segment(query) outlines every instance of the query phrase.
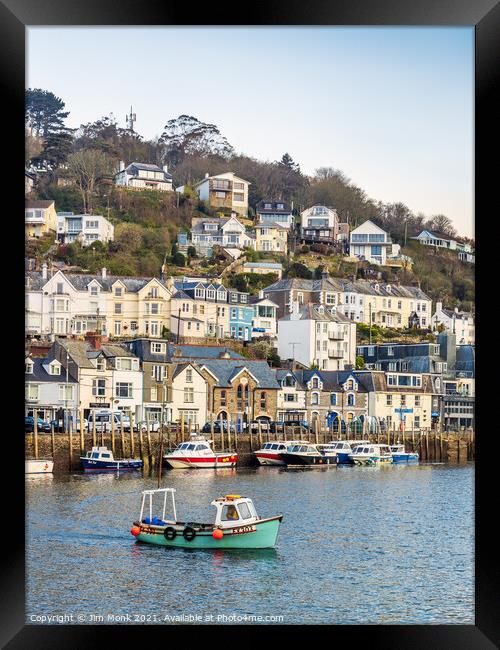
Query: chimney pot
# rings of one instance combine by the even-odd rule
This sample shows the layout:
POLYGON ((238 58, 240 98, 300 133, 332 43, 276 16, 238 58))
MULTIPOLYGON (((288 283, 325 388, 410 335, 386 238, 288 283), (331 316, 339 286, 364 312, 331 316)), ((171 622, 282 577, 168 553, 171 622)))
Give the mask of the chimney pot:
POLYGON ((119 170, 120 172, 125 170, 125 163, 124 161, 120 161, 119 164, 119 170))
POLYGON ((42 268, 42 277, 43 279, 47 279, 47 268, 48 268, 46 263, 43 263, 42 268))
POLYGON ((102 269, 101 276, 102 274, 102 279, 106 279, 107 275, 107 271, 106 267, 103 267, 102 269))
POLYGON ((87 332, 85 339, 93 348, 93 349, 97 350, 101 349, 102 339, 102 335, 97 332, 87 332))
POLYGON ((168 173, 168 165, 163 165, 163 169, 165 173, 168 173))
POLYGON ((205 174, 205 179, 208 179, 210 175, 207 171, 205 174))

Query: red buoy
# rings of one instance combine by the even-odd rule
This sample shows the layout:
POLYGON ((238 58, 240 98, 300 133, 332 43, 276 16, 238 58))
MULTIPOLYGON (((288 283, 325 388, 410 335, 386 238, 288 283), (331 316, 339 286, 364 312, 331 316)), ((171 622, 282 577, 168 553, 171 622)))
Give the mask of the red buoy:
POLYGON ((218 540, 223 538, 223 531, 220 529, 215 529, 212 534, 213 538, 218 540))
POLYGON ((130 531, 132 535, 137 536, 140 534, 141 530, 139 526, 133 526, 130 531))

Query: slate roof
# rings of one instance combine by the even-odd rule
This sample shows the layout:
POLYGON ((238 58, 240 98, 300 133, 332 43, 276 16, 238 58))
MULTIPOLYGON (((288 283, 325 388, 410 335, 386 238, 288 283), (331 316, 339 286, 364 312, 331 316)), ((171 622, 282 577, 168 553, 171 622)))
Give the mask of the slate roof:
MULTIPOLYGON (((35 358, 29 357, 33 363, 33 373, 31 374, 25 373, 25 382, 36 383, 66 383, 66 371, 61 368, 61 375, 51 375, 43 368, 43 364, 51 363, 52 358, 35 358)), ((77 383, 77 380, 68 372, 68 383, 77 383)))
POLYGON ((164 171, 162 168, 155 164, 133 162, 128 165, 125 169, 126 173, 133 174, 137 170, 160 172, 164 173, 164 179, 168 181, 172 179, 172 175, 169 173, 164 171))
POLYGON ((256 212, 264 214, 272 213, 285 214, 289 214, 292 212, 289 204, 283 201, 279 201, 261 200, 256 205, 256 212), (283 204, 283 208, 279 209, 276 207, 278 203, 283 204), (271 203, 271 208, 265 208, 264 205, 271 203))
POLYGON ((281 263, 269 262, 245 262, 243 266, 243 268, 271 268, 275 269, 280 270, 283 268, 281 263))
POLYGON ((205 367, 214 375, 218 378, 217 385, 223 387, 231 387, 231 379, 240 371, 245 368, 257 379, 259 388, 279 389, 280 387, 272 370, 266 361, 262 361, 242 359, 216 359, 212 360, 207 360, 202 363, 198 362, 198 366, 205 367))
POLYGON ((54 204, 54 200, 32 200, 28 201, 25 201, 25 209, 46 209, 50 207, 50 206, 54 204))
POLYGON ((168 342, 161 339, 154 339, 140 338, 127 341, 126 345, 131 347, 135 355, 139 357, 142 361, 164 363, 174 361, 187 363, 201 359, 217 359, 222 354, 229 353, 232 359, 244 359, 244 357, 226 346, 192 345, 180 345, 168 342), (166 354, 155 354, 150 351, 152 342, 161 343, 166 343, 166 354), (179 351, 181 356, 175 356, 175 351, 179 351))
POLYGON ((327 307, 321 312, 319 309, 320 305, 309 303, 308 304, 302 305, 298 313, 299 317, 298 319, 296 314, 288 314, 279 320, 284 321, 309 320, 342 323, 353 323, 349 318, 339 311, 331 312, 327 307))
MULTIPOLYGON (((71 283, 75 290, 82 291, 86 290, 89 284, 94 280, 98 282, 104 291, 111 292, 113 284, 118 280, 122 282, 125 287, 127 292, 136 293, 153 279, 157 280, 160 284, 166 287, 166 282, 158 278, 151 278, 107 275, 104 279, 101 275, 64 273, 64 277, 71 283)), ((30 280, 30 289, 39 290, 47 283, 50 278, 43 279, 40 271, 30 271, 25 274, 30 280)))
MULTIPOLYGON (((136 356, 127 348, 119 344, 103 344, 99 350, 95 350, 89 342, 85 341, 63 339, 59 339, 58 342, 69 354, 78 367, 85 368, 93 368, 96 366, 89 360, 97 358, 101 353, 105 358, 122 357, 134 357, 136 356)), ((50 356, 53 358, 53 352, 50 356)))

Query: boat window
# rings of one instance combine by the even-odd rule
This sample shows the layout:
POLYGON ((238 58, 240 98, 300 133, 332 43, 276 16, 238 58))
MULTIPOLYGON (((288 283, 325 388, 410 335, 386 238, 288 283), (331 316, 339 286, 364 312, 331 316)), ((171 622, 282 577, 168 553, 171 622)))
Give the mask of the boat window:
POLYGON ((110 454, 106 454, 105 453, 101 454, 101 457, 104 458, 110 458, 111 456, 110 454))
POLYGON ((272 450, 277 450, 279 447, 279 445, 275 444, 274 443, 271 447, 272 450))
POLYGON ((92 454, 92 458, 99 458, 99 453, 95 452, 93 453, 92 454))
POLYGON ((239 512, 242 519, 247 519, 251 517, 252 516, 249 509, 247 504, 245 503, 239 503, 238 508, 239 512))
POLYGON ((189 444, 187 448, 188 450, 192 451, 196 449, 196 445, 192 444, 189 444))
POLYGON ((237 510, 235 505, 234 504, 230 504, 223 507, 222 514, 222 518, 221 516, 222 521, 227 521, 238 520, 239 518, 237 510))

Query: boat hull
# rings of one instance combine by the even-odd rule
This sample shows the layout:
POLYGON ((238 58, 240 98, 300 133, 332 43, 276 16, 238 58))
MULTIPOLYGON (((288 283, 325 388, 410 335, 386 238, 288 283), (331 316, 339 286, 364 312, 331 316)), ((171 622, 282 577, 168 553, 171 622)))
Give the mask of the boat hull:
POLYGON ((392 464, 393 461, 391 457, 367 456, 355 456, 351 457, 354 465, 369 465, 367 466, 392 464))
POLYGON ((349 452, 342 452, 338 451, 336 457, 337 455, 337 464, 345 464, 352 465, 354 464, 351 457, 349 452))
POLYGON ((336 465, 336 456, 313 456, 284 453, 279 456, 287 466, 315 466, 336 465))
POLYGON ((264 452, 253 452, 260 465, 265 465, 284 466, 285 462, 280 458, 279 454, 268 453, 264 452))
POLYGON ((54 462, 51 460, 25 460, 25 474, 49 474, 53 472, 53 468, 54 462))
POLYGON ((219 454, 217 455, 204 457, 188 456, 180 456, 170 455, 164 456, 164 461, 173 469, 187 469, 185 468, 202 469, 229 468, 235 467, 238 459, 237 454, 219 454))
POLYGON ((140 470, 143 466, 143 461, 131 459, 119 461, 117 460, 109 461, 87 458, 81 458, 82 466, 83 470, 87 472, 106 471, 140 470))
POLYGON ((398 464, 419 463, 419 457, 418 453, 396 453, 398 454, 393 454, 392 458, 394 464, 398 464))
POLYGON ((166 539, 164 532, 167 526, 151 526, 143 523, 134 525, 139 526, 141 531, 136 538, 139 542, 148 543, 163 546, 196 549, 218 550, 223 549, 256 549, 273 548, 276 543, 282 518, 281 516, 259 521, 253 524, 224 530, 224 536, 220 539, 216 539, 212 536, 213 526, 207 527, 207 530, 199 531, 191 541, 187 541, 182 534, 183 525, 173 525, 177 533, 173 540, 166 539))

